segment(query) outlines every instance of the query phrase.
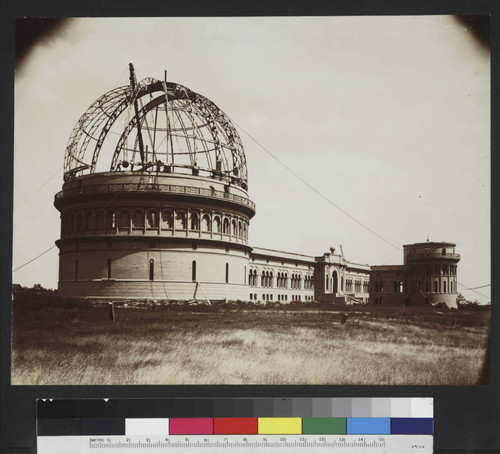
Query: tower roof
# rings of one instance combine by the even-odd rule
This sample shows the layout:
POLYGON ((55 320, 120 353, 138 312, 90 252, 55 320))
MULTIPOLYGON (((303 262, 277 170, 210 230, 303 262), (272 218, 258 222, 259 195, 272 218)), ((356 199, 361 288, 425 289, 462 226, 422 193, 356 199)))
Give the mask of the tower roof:
POLYGON ((133 67, 130 63, 130 85, 118 87, 106 93, 96 100, 79 119, 69 138, 64 161, 64 177, 66 181, 78 176, 104 171, 134 171, 150 173, 185 173, 226 179, 247 189, 248 180, 246 160, 242 144, 237 131, 227 116, 209 99, 177 83, 148 78, 137 83, 133 67))

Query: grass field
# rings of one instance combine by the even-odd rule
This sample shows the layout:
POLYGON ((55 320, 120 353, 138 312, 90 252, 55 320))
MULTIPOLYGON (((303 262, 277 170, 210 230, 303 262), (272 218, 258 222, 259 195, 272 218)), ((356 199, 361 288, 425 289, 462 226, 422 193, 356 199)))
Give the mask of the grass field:
POLYGON ((481 374, 488 340, 490 313, 409 308, 365 307, 320 307, 313 305, 299 305, 270 309, 217 307, 159 306, 115 307, 116 322, 110 320, 108 307, 88 303, 49 301, 32 303, 20 300, 13 304, 12 385, 171 384, 412 384, 418 385, 455 384, 476 384, 481 374), (348 313, 347 321, 341 325, 343 313, 348 313))

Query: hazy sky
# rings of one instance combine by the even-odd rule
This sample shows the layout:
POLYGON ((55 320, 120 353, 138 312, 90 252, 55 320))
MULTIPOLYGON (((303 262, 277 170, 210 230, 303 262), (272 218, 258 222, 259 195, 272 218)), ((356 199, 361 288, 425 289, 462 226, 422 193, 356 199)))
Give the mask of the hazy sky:
MULTIPOLYGON (((73 126, 92 102, 107 91, 128 83, 128 62, 134 62, 138 79, 151 76, 162 80, 165 68, 170 81, 178 82, 214 101, 225 113, 279 159, 338 206, 395 245, 431 240, 456 242, 461 257, 458 280, 470 288, 490 284, 490 55, 463 25, 450 16, 378 17, 258 18, 75 19, 55 34, 38 42, 17 72, 15 100, 14 269, 53 245, 59 234, 59 213, 53 206, 53 195, 61 189, 64 152, 73 126)), ((319 256, 331 246, 342 244, 347 260, 374 265, 402 263, 402 253, 356 223, 311 190, 276 162, 239 128, 249 167, 249 195, 258 208, 250 227, 250 245, 319 256)), ((28 286, 37 283, 53 288, 57 286, 57 247, 42 257, 13 274, 13 282, 28 286)), ((479 290, 486 298, 459 287, 466 297, 489 301, 490 287, 479 290)))

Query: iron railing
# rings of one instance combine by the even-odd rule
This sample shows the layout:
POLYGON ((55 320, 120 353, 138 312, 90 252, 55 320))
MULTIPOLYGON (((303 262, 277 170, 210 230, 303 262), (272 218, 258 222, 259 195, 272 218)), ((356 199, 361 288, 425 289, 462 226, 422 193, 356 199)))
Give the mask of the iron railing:
POLYGON ((460 254, 450 253, 428 252, 425 253, 418 253, 408 254, 407 257, 409 259, 435 258, 459 259, 460 259, 460 254))
POLYGON ((55 196, 55 200, 57 201, 67 197, 73 197, 83 195, 110 193, 125 193, 136 192, 143 193, 147 192, 154 193, 159 193, 182 194, 196 196, 200 196, 218 200, 228 200, 249 207, 255 211, 255 203, 245 197, 227 192, 197 187, 166 184, 144 183, 112 183, 108 184, 100 184, 69 188, 59 192, 55 196))

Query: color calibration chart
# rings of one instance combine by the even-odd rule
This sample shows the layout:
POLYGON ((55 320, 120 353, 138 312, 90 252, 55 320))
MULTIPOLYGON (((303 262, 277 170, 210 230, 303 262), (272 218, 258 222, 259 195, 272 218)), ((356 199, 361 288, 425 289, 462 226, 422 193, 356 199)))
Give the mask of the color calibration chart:
POLYGON ((37 401, 37 453, 42 454, 118 453, 123 454, 155 453, 174 454, 214 454, 265 453, 357 454, 416 453, 429 454, 433 452, 433 398, 237 398, 195 399, 179 398, 175 399, 41 399, 37 401))

